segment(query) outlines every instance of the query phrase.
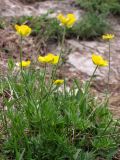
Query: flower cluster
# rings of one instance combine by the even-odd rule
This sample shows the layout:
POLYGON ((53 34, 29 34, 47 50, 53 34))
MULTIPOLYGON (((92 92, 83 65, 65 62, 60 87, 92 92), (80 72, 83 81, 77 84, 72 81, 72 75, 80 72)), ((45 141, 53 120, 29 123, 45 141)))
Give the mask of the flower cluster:
MULTIPOLYGON (((65 16, 63 14, 59 14, 57 17, 57 18, 60 22, 60 26, 61 25, 68 28, 72 27, 76 21, 76 18, 74 14, 70 14, 70 13, 65 16)), ((54 55, 53 53, 49 53, 45 56, 40 56, 38 57, 38 61, 44 64, 52 64, 54 65, 59 63, 60 57, 59 55, 54 55)), ((22 26, 16 25, 15 24, 15 28, 17 33, 18 34, 22 37, 24 37, 30 35, 30 34, 32 30, 29 26, 25 25, 20 25, 22 26)), ((96 54, 92 54, 92 57, 91 57, 94 64, 98 66, 103 67, 108 66, 108 61, 106 60, 101 56, 96 54)), ((27 61, 22 61, 17 65, 24 67, 28 67, 31 63, 31 61, 29 60, 27 61)), ((110 40, 114 38, 114 35, 112 34, 106 34, 102 36, 102 39, 105 40, 110 40)), ((64 83, 64 80, 60 79, 58 79, 54 81, 53 84, 58 85, 60 85, 64 83)))

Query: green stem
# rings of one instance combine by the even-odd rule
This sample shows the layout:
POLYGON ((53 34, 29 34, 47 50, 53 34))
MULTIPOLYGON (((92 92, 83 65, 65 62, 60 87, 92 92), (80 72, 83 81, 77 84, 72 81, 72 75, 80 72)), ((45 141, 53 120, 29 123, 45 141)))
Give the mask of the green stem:
MULTIPOLYGON (((36 108, 36 103, 32 95, 32 94, 29 89, 28 82, 27 84, 26 79, 24 75, 22 64, 22 58, 23 46, 23 42, 22 44, 23 40, 23 38, 21 35, 20 40, 20 65, 21 71, 21 75, 24 81, 25 85, 25 89, 27 90, 29 98, 32 99, 35 106, 36 108)), ((37 111, 37 108, 36 109, 37 111)))
POLYGON ((108 86, 107 90, 109 94, 109 90, 110 78, 111 66, 111 58, 110 60, 111 56, 110 50, 111 52, 110 43, 110 39, 109 42, 109 55, 108 60, 109 58, 109 64, 108 77, 108 86))
POLYGON ((90 83, 91 83, 94 77, 95 73, 98 68, 98 64, 95 68, 95 69, 87 85, 86 90, 90 87, 90 83))
POLYGON ((48 92, 44 97, 43 99, 47 97, 49 94, 50 92, 51 94, 51 91, 53 83, 54 77, 55 79, 56 72, 58 68, 59 63, 63 52, 65 52, 63 50, 65 41, 66 29, 64 26, 62 41, 61 44, 61 49, 58 62, 55 67, 56 68, 52 71, 52 75, 51 80, 52 81, 50 85, 49 91, 48 92))
MULTIPOLYGON (((83 92, 85 92, 82 96, 80 102, 80 104, 82 104, 87 95, 88 91, 88 90, 93 79, 96 71, 98 67, 98 64, 95 68, 95 69, 88 83, 85 87, 85 91, 83 92)), ((81 113, 85 113, 85 108, 83 106, 81 109, 81 113)))
POLYGON ((3 68, 2 63, 2 59, 3 61, 2 55, 2 51, 0 51, 0 59, 1 63, 0 68, 0 75, 1 77, 3 72, 2 71, 2 66, 3 68))
POLYGON ((46 76, 47 72, 46 74, 47 70, 47 64, 45 64, 45 66, 43 76, 43 85, 45 85, 46 80, 46 76))
POLYGON ((22 45, 23 39, 21 35, 20 40, 20 64, 21 72, 22 74, 22 68, 23 70, 22 63, 22 58, 23 46, 22 45))
POLYGON ((8 129, 7 117, 6 113, 4 105, 2 108, 3 108, 3 114, 2 118, 3 122, 3 126, 6 132, 7 132, 7 136, 8 134, 9 136, 8 129))
POLYGON ((66 28, 64 27, 62 40, 61 47, 61 53, 63 48, 64 50, 65 38, 66 32, 66 28))
POLYGON ((64 54, 64 50, 65 38, 66 32, 66 28, 64 27, 62 40, 61 44, 61 48, 58 62, 56 65, 55 69, 52 75, 52 79, 53 81, 56 74, 56 70, 57 72, 58 67, 62 54, 63 52, 64 54))

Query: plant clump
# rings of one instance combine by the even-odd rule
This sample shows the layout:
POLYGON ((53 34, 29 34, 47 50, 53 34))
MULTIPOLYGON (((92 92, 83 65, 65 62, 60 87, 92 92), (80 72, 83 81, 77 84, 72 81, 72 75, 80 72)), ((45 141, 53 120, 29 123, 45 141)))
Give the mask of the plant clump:
MULTIPOLYGON (((61 48, 59 54, 49 53, 44 56, 39 55, 35 60, 24 60, 23 53, 23 47, 25 38, 31 34, 32 29, 29 25, 22 26, 24 25, 15 25, 16 33, 18 37, 20 45, 20 62, 15 63, 13 59, 8 60, 8 74, 4 75, 1 71, 0 88, 0 95, 3 98, 2 107, 0 114, 0 125, 2 129, 2 135, 0 132, 0 136, 2 140, 0 158, 5 159, 14 159, 18 160, 22 159, 29 160, 81 160, 95 160, 99 157, 110 160, 117 151, 120 141, 119 127, 120 125, 119 120, 114 120, 111 113, 108 108, 109 104, 109 98, 107 93, 104 100, 100 101, 96 96, 91 94, 90 89, 92 82, 93 84, 96 71, 99 67, 109 67, 108 79, 110 74, 110 59, 106 60, 102 56, 94 54, 92 55, 91 60, 95 65, 95 69, 92 75, 88 81, 81 83, 76 79, 74 79, 71 87, 67 90, 67 77, 62 77, 60 80, 56 73, 62 60, 61 56, 65 53, 65 39, 69 26, 66 22, 65 25, 60 26, 62 35, 60 43, 61 48), (17 66, 17 73, 15 71, 17 66), (46 74, 50 72, 49 76, 46 74)), ((114 36, 111 38, 107 38, 109 45, 114 36)), ((73 22, 71 27, 74 27, 75 21, 73 22)), ((55 21, 59 24, 58 20, 55 21)), ((109 57, 110 55, 110 49, 109 51, 109 57)), ((109 92, 109 87, 107 91, 109 92)))

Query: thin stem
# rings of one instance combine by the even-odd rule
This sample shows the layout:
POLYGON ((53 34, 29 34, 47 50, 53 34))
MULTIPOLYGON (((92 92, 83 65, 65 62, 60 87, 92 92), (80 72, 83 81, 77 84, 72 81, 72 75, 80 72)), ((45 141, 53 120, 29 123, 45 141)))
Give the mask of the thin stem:
POLYGON ((62 55, 65 41, 66 29, 64 26, 62 41, 61 44, 61 49, 58 62, 55 67, 56 68, 52 71, 52 75, 51 79, 52 83, 51 81, 50 87, 48 93, 43 97, 46 98, 49 94, 50 92, 51 94, 51 91, 53 83, 54 77, 55 79, 56 72, 58 68, 59 63, 62 55))
POLYGON ((109 64, 108 77, 108 87, 107 90, 109 94, 109 90, 110 78, 111 66, 111 55, 110 51, 111 53, 110 41, 109 39, 109 55, 108 60, 109 58, 109 64))
POLYGON ((21 73, 22 71, 22 56, 23 48, 22 44, 23 40, 22 35, 20 38, 20 63, 21 73))
POLYGON ((20 40, 20 65, 21 71, 21 75, 24 81, 26 89, 28 93, 29 98, 33 100, 34 105, 36 106, 36 103, 32 95, 32 94, 29 89, 28 82, 27 84, 26 79, 24 75, 22 63, 22 58, 23 46, 23 42, 22 44, 23 40, 23 38, 21 35, 20 40))
POLYGON ((95 68, 95 69, 90 79, 86 88, 86 90, 90 87, 90 83, 91 83, 94 77, 95 73, 98 68, 98 64, 95 68))
POLYGON ((66 28, 64 27, 62 40, 61 47, 61 52, 62 50, 63 48, 64 50, 65 38, 66 32, 66 28))
POLYGON ((56 72, 58 68, 59 63, 62 55, 63 52, 64 54, 64 50, 65 38, 66 32, 66 28, 64 27, 62 40, 61 44, 61 48, 58 62, 56 65, 55 69, 52 75, 52 81, 54 79, 56 72))
POLYGON ((43 76, 43 85, 45 85, 46 80, 46 76, 47 72, 46 74, 47 70, 47 64, 45 62, 45 66, 43 76))
POLYGON ((2 65, 3 67, 2 62, 3 58, 2 57, 2 51, 0 51, 0 59, 1 63, 0 68, 0 73, 2 77, 2 65))
MULTIPOLYGON (((95 69, 86 87, 85 88, 85 94, 83 94, 81 98, 80 103, 81 104, 84 100, 85 99, 88 92, 88 90, 93 79, 96 71, 98 67, 98 64, 95 68, 95 69)), ((84 111, 80 112, 83 113, 84 113, 84 111)), ((82 109, 84 110, 84 106, 82 109)))
POLYGON ((4 105, 2 106, 3 110, 3 118, 2 116, 3 122, 3 126, 8 135, 9 135, 8 130, 8 126, 6 113, 4 105))

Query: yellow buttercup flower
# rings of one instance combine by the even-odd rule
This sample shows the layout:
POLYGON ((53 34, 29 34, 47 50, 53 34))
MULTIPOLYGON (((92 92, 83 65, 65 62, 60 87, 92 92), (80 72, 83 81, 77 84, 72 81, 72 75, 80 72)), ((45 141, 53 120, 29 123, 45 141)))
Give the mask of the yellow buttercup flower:
POLYGON ((94 54, 92 54, 92 60, 95 65, 103 67, 106 66, 108 66, 108 61, 104 60, 102 56, 94 54))
POLYGON ((54 81, 53 84, 58 85, 60 85, 64 83, 64 80, 62 79, 58 79, 54 81))
POLYGON ((60 21, 61 25, 65 26, 69 28, 73 26, 77 19, 76 18, 74 14, 67 14, 65 17, 63 14, 59 14, 57 17, 58 20, 60 21))
POLYGON ((51 55, 52 56, 48 55, 50 56, 46 55, 48 56, 40 56, 38 57, 38 61, 42 63, 51 63, 53 60, 53 56, 51 55))
POLYGON ((15 28, 18 34, 23 37, 28 36, 29 36, 32 30, 29 26, 25 25, 20 25, 22 26, 16 25, 15 24, 15 28))
POLYGON ((29 61, 23 61, 19 63, 17 63, 18 66, 27 67, 31 64, 31 61, 27 60, 29 61))
POLYGON ((105 40, 110 40, 114 38, 114 34, 106 34, 102 36, 102 39, 105 40))
POLYGON ((44 63, 57 64, 59 61, 59 56, 57 56, 51 53, 49 53, 45 56, 39 56, 38 59, 39 62, 44 63))

